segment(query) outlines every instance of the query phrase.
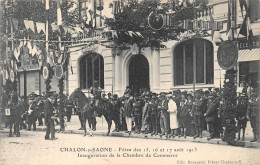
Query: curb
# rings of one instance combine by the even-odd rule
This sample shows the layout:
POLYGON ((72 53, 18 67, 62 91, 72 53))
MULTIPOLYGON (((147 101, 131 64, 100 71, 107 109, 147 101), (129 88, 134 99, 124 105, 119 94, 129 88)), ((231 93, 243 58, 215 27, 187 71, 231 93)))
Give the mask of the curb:
MULTIPOLYGON (((227 143, 218 138, 219 139, 215 139, 207 140, 207 138, 198 138, 194 139, 193 137, 187 137, 185 140, 182 136, 181 138, 175 137, 174 139, 170 138, 167 139, 163 136, 161 139, 159 135, 155 136, 151 136, 150 134, 144 135, 146 134, 136 134, 132 133, 129 137, 129 134, 128 133, 120 132, 111 132, 109 136, 131 138, 151 139, 160 140, 181 141, 179 142, 189 142, 204 143, 211 144, 224 145, 228 145, 227 143)), ((233 146, 245 147, 252 148, 260 148, 260 143, 254 142, 240 141, 236 141, 236 142, 233 146)), ((73 134, 82 134, 83 136, 83 131, 79 130, 69 130, 62 132, 59 131, 59 129, 55 129, 56 133, 73 134)), ((107 136, 106 133, 106 132, 95 131, 91 131, 92 135, 90 136, 107 136)), ((46 131, 46 128, 37 128, 36 131, 46 131)), ((87 132, 87 133, 90 137, 89 132, 87 132)))

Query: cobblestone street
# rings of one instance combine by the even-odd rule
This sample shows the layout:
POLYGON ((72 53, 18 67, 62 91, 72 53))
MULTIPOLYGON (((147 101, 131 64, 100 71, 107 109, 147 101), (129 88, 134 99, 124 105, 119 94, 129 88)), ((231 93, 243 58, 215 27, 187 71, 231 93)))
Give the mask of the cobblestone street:
POLYGON ((147 164, 157 164, 161 162, 165 164, 226 164, 255 165, 260 164, 260 157, 259 159, 260 149, 216 145, 197 143, 171 141, 148 139, 123 138, 117 137, 106 137, 102 136, 84 137, 79 134, 66 134, 58 133, 56 134, 57 140, 44 140, 44 132, 35 132, 21 131, 21 137, 13 137, 9 138, 6 130, 0 132, 1 143, 0 144, 1 148, 0 157, 0 161, 2 165, 17 164, 25 165, 30 164, 93 164, 147 164), (151 157, 146 158, 146 154, 150 154, 151 157), (222 157, 215 157, 221 153, 222 157), (106 147, 106 151, 101 149, 106 147), (112 153, 115 157, 110 157, 112 153), (92 159, 88 157, 92 155, 92 159), (116 156, 120 154, 120 157, 116 156))

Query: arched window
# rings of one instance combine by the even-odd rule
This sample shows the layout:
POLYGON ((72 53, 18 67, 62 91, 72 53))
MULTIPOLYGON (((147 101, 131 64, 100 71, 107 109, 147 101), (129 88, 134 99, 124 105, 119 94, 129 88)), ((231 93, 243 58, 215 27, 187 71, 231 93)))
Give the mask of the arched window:
POLYGON ((214 64, 213 47, 212 43, 206 40, 202 39, 192 39, 185 41, 176 46, 174 50, 174 85, 184 85, 193 84, 195 79, 195 84, 213 84, 214 80, 214 64))
POLYGON ((102 56, 98 54, 94 53, 92 53, 86 55, 80 59, 80 88, 83 89, 87 89, 94 85, 93 84, 95 80, 99 82, 99 86, 104 89, 104 60, 102 56))

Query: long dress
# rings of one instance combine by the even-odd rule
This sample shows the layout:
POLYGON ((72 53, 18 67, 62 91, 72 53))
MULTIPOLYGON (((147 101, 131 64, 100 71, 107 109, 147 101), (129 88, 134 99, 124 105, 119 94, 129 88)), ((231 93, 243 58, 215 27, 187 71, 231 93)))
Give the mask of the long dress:
POLYGON ((175 102, 171 99, 170 99, 168 103, 168 107, 170 122, 170 129, 177 129, 178 127, 177 112, 177 106, 175 102))

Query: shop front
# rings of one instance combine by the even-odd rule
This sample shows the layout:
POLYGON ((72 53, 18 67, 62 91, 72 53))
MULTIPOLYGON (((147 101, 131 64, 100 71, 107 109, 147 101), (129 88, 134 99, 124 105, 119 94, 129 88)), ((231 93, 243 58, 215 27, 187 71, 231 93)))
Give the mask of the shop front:
POLYGON ((239 78, 239 84, 243 82, 244 82, 255 89, 260 82, 260 77, 258 76, 259 72, 260 60, 260 36, 255 36, 253 39, 253 44, 250 45, 246 39, 239 39, 238 42, 238 46, 239 50, 238 55, 239 78))

